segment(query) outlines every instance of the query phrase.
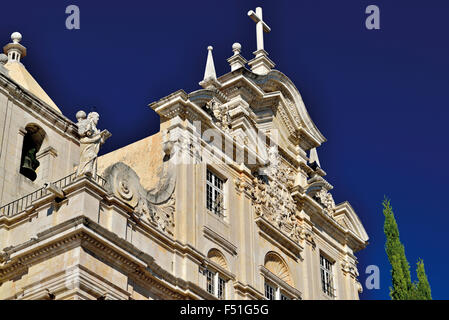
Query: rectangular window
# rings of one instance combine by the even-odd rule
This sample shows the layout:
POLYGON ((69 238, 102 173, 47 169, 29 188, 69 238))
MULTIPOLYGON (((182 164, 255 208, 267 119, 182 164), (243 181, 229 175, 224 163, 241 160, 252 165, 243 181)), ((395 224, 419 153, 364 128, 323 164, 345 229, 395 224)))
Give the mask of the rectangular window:
POLYGON ((209 270, 206 269, 207 292, 213 295, 215 295, 214 279, 215 275, 214 273, 209 270))
POLYGON ((285 295, 281 293, 280 300, 292 300, 287 296, 285 296, 285 295))
POLYGON ((218 299, 225 299, 225 280, 219 277, 218 278, 218 299))
POLYGON ((224 202, 223 187, 224 183, 223 180, 209 170, 207 170, 207 183, 206 187, 207 199, 207 209, 215 214, 219 216, 223 216, 223 208, 224 202))
POLYGON ((275 288, 270 285, 267 283, 265 283, 265 298, 269 300, 275 300, 275 288))
POLYGON ((333 264, 327 259, 321 255, 320 256, 320 265, 321 275, 322 289, 325 294, 333 298, 335 295, 333 284, 332 266, 333 264))

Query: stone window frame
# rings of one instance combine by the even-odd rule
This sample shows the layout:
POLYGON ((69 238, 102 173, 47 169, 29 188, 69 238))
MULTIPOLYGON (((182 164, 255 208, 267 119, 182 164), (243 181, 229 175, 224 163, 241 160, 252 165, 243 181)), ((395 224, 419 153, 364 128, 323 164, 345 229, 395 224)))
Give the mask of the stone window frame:
POLYGON ((274 285, 270 280, 265 279, 264 286, 264 296, 266 300, 293 300, 293 298, 284 292, 284 290, 279 286, 274 285), (273 293, 269 293, 273 296, 273 299, 270 299, 267 295, 267 288, 271 289, 273 293))
MULTIPOLYGON (((205 192, 206 190, 205 199, 206 208, 207 212, 223 221, 227 221, 226 207, 227 191, 226 193, 228 179, 224 175, 219 173, 213 166, 207 165, 206 168, 206 185, 205 192), (209 187, 214 191, 218 191, 222 196, 222 205, 221 212, 218 213, 209 207, 208 193, 209 187), (214 182, 217 180, 221 182, 221 188, 217 188, 214 182), (209 181, 209 172, 213 178, 212 181, 209 181)), ((215 198, 215 193, 212 193, 212 198, 215 198)), ((214 199, 211 201, 216 200, 214 199)))
POLYGON ((208 267, 205 269, 206 281, 206 291, 214 296, 218 299, 221 300, 225 300, 226 298, 227 288, 227 282, 220 272, 216 271, 215 272, 213 268, 208 267))
POLYGON ((230 280, 235 278, 235 276, 214 262, 207 258, 205 259, 200 267, 201 273, 206 277, 205 288, 207 292, 215 297, 220 300, 224 300, 229 298, 229 284, 228 286, 230 280), (210 292, 208 285, 208 276, 210 275, 213 282, 212 284, 213 288, 213 292, 210 292), (219 291, 220 280, 224 283, 223 291, 223 295, 219 298, 219 291))
POLYGON ((332 258, 327 254, 321 250, 319 252, 319 265, 320 271, 319 275, 320 283, 320 291, 326 298, 331 299, 336 299, 337 295, 337 291, 336 282, 335 272, 336 260, 332 258), (323 279, 323 275, 330 275, 330 285, 328 281, 327 284, 330 288, 323 287, 325 279, 323 279), (325 263, 328 262, 330 266, 330 271, 327 267, 322 265, 322 261, 324 259, 325 263))
POLYGON ((268 285, 275 289, 275 300, 301 300, 301 292, 284 281, 263 266, 260 266, 260 272, 264 281, 264 289, 263 293, 264 299, 268 300, 265 295, 265 286, 268 285))

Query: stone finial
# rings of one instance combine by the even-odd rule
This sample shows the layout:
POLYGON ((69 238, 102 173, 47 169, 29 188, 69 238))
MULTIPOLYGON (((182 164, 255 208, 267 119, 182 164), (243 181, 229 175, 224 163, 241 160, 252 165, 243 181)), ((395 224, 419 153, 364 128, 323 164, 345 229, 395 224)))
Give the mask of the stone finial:
POLYGON ((216 74, 213 57, 212 52, 213 48, 212 46, 208 46, 207 51, 208 49, 208 53, 205 71, 203 80, 206 80, 210 78, 216 79, 216 74))
POLYGON ((216 88, 220 86, 219 82, 218 81, 216 75, 214 63, 212 52, 213 48, 212 45, 207 47, 208 53, 206 65, 203 81, 199 83, 203 88, 207 89, 216 88))
POLYGON ((247 62, 246 59, 243 58, 240 53, 242 48, 241 44, 236 42, 232 45, 232 49, 234 54, 229 58, 227 60, 231 67, 231 71, 237 70, 238 69, 244 67, 247 62))
POLYGON ((232 49, 234 53, 234 55, 236 55, 240 54, 241 50, 241 44, 236 42, 236 44, 235 42, 232 46, 232 49))
POLYGON ((4 53, 7 54, 8 60, 9 61, 13 61, 20 62, 21 57, 25 57, 27 52, 26 48, 22 45, 20 43, 22 39, 22 35, 18 32, 14 32, 11 36, 12 43, 7 44, 3 49, 4 53))
POLYGON ((316 148, 314 148, 310 150, 309 163, 311 164, 315 163, 319 166, 317 167, 321 167, 317 152, 316 148))
POLYGON ((13 32, 11 36, 11 40, 12 40, 14 44, 19 44, 22 39, 22 35, 18 32, 13 32))

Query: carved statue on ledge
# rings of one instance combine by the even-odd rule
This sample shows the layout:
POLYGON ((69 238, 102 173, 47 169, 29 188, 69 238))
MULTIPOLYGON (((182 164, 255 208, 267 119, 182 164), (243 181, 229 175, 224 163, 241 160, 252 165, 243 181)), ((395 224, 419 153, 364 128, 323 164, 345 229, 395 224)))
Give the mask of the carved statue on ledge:
POLYGON ((78 111, 76 115, 78 121, 77 125, 80 138, 80 162, 76 172, 76 178, 84 175, 92 177, 96 177, 97 167, 97 160, 100 147, 112 134, 107 130, 99 131, 96 126, 99 120, 99 114, 96 112, 91 112, 86 118, 86 113, 83 111, 78 111))

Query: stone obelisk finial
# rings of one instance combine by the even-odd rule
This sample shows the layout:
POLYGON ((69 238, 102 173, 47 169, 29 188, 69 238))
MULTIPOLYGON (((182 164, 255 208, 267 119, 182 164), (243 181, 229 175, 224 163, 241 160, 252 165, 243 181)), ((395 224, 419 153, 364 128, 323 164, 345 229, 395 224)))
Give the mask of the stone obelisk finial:
POLYGON ((209 45, 207 49, 208 51, 206 66, 203 80, 199 83, 199 85, 206 89, 209 89, 216 88, 220 87, 220 84, 217 79, 216 74, 213 57, 212 53, 213 47, 209 45))

